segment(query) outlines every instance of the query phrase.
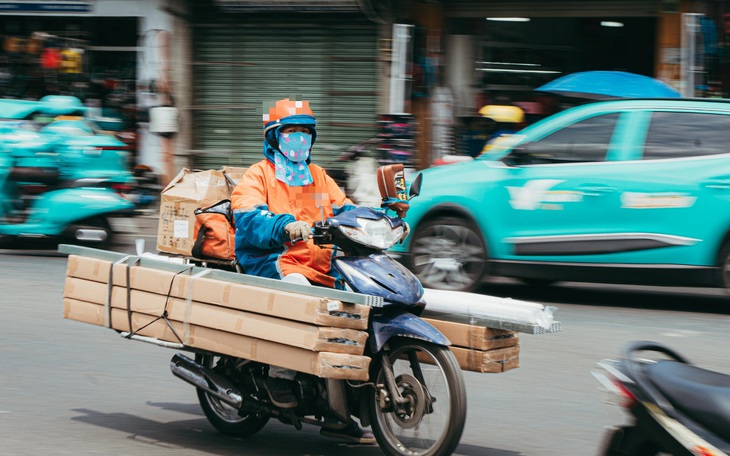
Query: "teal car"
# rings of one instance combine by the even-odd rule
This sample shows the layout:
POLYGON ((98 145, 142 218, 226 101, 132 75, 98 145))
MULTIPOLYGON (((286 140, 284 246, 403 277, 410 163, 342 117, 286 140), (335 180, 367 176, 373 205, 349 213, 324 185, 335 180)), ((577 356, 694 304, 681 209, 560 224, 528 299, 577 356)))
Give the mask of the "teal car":
POLYGON ((465 291, 474 290, 488 276, 515 277, 529 283, 546 285, 558 281, 571 281, 688 286, 730 287, 730 100, 672 98, 668 99, 619 99, 586 104, 558 113, 497 142, 475 160, 424 170, 421 194, 412 200, 406 219, 412 231, 404 243, 391 250, 416 274, 425 287, 465 291))

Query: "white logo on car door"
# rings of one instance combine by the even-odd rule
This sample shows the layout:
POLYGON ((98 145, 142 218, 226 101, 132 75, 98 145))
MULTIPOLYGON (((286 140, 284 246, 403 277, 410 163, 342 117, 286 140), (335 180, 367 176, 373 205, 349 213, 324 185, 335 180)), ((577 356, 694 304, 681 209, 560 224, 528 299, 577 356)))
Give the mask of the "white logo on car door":
MULTIPOLYGON (((510 196, 509 202, 513 209, 520 210, 539 210, 544 203, 553 203, 578 202, 582 200, 580 192, 549 190, 553 187, 565 181, 564 180, 546 179, 541 180, 533 180, 526 182, 523 187, 506 187, 510 196)), ((550 207, 553 209, 562 209, 562 204, 557 207, 550 207)))

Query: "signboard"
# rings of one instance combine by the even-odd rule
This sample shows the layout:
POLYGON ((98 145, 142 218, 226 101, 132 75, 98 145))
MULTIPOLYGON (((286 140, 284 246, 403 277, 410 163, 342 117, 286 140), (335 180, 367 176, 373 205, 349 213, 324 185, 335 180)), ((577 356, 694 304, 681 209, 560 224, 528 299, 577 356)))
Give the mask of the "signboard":
POLYGON ((86 13, 92 11, 92 5, 94 0, 73 0, 51 1, 25 0, 8 1, 0 0, 0 13, 86 13))

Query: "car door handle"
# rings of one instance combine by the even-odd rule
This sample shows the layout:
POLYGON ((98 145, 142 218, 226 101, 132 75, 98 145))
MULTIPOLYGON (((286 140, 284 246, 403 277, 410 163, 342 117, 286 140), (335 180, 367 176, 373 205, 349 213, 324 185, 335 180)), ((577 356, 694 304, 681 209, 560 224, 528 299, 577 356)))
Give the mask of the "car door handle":
POLYGON ((711 179, 702 183, 706 188, 721 189, 726 189, 730 188, 730 178, 725 179, 723 178, 719 178, 715 179, 711 179))
POLYGON ((608 194, 617 191, 617 188, 608 186, 590 185, 583 186, 579 186, 578 189, 584 196, 599 196, 608 194))

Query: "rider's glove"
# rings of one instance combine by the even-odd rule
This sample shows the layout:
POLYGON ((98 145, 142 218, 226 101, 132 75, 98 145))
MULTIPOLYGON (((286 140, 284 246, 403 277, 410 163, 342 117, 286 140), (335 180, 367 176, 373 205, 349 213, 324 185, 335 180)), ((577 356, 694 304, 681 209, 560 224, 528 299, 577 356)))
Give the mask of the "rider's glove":
POLYGON ((284 227, 285 232, 289 237, 292 242, 303 240, 306 242, 309 238, 311 234, 311 229, 310 225, 305 222, 301 221, 295 221, 288 224, 284 227))

